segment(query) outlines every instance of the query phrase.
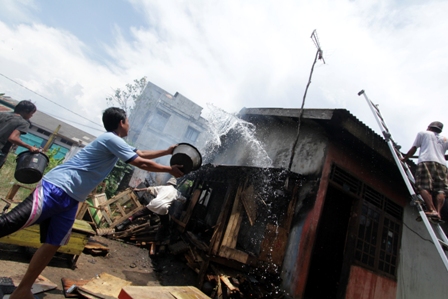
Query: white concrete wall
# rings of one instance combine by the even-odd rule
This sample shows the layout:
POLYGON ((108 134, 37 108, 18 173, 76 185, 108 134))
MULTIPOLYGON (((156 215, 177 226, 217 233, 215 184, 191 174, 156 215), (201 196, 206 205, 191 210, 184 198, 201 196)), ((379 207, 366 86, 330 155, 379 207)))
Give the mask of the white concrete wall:
POLYGON ((443 263, 437 251, 423 222, 417 222, 415 219, 419 216, 416 208, 407 204, 404 215, 403 222, 403 228, 399 264, 397 276, 398 287, 397 288, 397 298, 413 299, 432 298, 437 299, 448 298, 448 272, 443 263))

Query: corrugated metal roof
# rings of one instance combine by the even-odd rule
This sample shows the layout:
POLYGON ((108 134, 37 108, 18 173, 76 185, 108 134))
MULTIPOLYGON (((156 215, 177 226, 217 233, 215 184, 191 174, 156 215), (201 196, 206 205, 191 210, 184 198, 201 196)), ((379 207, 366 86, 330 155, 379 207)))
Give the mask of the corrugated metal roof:
MULTIPOLYGON (((341 128, 384 157, 391 161, 394 161, 392 155, 384 138, 375 132, 346 109, 304 109, 302 118, 316 121, 325 126, 330 132, 337 128, 341 128)), ((280 118, 298 120, 302 109, 269 108, 244 108, 237 114, 241 117, 254 117, 258 116, 280 118)))

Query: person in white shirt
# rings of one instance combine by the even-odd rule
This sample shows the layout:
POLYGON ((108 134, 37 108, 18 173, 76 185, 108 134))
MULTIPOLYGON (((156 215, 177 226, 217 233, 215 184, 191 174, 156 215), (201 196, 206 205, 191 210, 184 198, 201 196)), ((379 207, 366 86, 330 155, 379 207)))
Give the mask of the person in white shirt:
POLYGON ((420 148, 417 169, 415 175, 415 185, 417 190, 424 200, 427 209, 426 214, 430 219, 437 221, 441 221, 441 215, 440 213, 445 201, 446 192, 448 192, 448 186, 447 171, 445 153, 448 149, 448 139, 440 134, 443 128, 443 124, 438 121, 431 122, 426 131, 419 132, 410 150, 403 156, 402 161, 405 161, 414 155, 417 149, 420 148))
POLYGON ((122 231, 135 220, 141 217, 154 213, 159 216, 161 225, 159 229, 158 238, 162 237, 162 235, 168 233, 169 223, 169 209, 172 203, 176 200, 181 202, 185 202, 186 198, 176 189, 177 183, 176 178, 172 177, 167 182, 165 185, 136 189, 133 191, 139 192, 143 191, 155 196, 146 206, 147 209, 144 209, 133 214, 130 217, 120 224, 116 226, 116 231, 122 231))

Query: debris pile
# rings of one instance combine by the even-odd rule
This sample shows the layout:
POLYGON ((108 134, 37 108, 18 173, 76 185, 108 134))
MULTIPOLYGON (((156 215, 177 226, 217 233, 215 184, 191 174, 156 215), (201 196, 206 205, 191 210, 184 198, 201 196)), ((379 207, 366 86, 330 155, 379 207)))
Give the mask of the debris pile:
POLYGON ((284 258, 288 236, 300 188, 304 177, 283 169, 205 165, 201 169, 186 176, 178 185, 178 189, 187 199, 187 203, 173 202, 170 211, 170 233, 163 233, 163 239, 160 233, 161 224, 158 215, 152 214, 138 219, 119 232, 116 227, 137 211, 145 208, 145 199, 129 189, 108 200, 102 194, 93 196, 85 210, 88 214, 98 234, 113 239, 118 239, 148 249, 150 256, 169 254, 182 257, 187 265, 198 274, 198 287, 213 298, 221 298, 224 294, 229 298, 283 298, 287 295, 281 289, 280 271, 284 258))

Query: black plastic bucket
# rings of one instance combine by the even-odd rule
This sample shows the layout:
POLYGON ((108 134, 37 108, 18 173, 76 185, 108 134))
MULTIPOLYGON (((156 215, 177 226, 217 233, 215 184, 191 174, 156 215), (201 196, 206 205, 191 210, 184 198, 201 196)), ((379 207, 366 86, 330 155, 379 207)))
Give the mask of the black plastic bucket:
POLYGON ((183 167, 179 169, 185 174, 195 170, 199 169, 202 163, 202 157, 200 153, 193 145, 186 143, 179 143, 173 152, 172 156, 170 160, 170 165, 183 165, 183 167))
POLYGON ((49 162, 49 158, 44 154, 39 152, 37 153, 33 153, 29 151, 24 151, 17 156, 16 163, 17 163, 15 172, 14 176, 16 180, 22 183, 27 184, 32 184, 38 182, 42 178, 44 171, 47 166, 49 162))

